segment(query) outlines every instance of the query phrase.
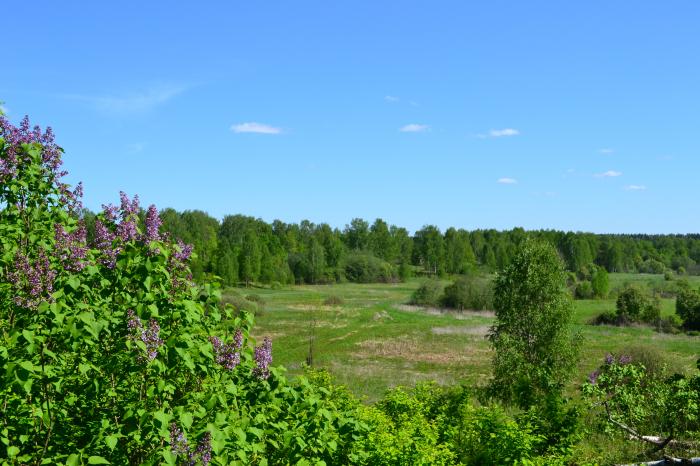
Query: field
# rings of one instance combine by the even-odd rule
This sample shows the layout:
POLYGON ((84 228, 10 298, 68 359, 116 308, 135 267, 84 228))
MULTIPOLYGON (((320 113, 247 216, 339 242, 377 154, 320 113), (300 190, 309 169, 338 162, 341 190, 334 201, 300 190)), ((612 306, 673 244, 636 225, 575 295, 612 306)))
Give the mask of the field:
MULTIPOLYGON (((371 401, 379 399, 387 388, 398 385, 412 385, 421 380, 434 380, 442 384, 483 382, 489 379, 491 352, 486 336, 495 318, 491 312, 449 312, 407 305, 411 292, 419 286, 419 279, 405 283, 393 284, 346 284, 290 287, 276 290, 264 288, 234 289, 235 293, 259 295, 265 302, 264 311, 257 316, 253 335, 260 340, 265 336, 272 337, 274 362, 286 366, 291 376, 300 373, 309 353, 310 339, 313 334, 313 366, 328 369, 340 383, 347 385, 354 393, 371 401), (339 298, 341 305, 323 304, 329 296, 339 298)), ((653 348, 662 353, 672 369, 684 371, 694 367, 700 348, 700 336, 662 334, 643 326, 628 327, 596 326, 586 325, 589 320, 603 311, 615 309, 615 301, 610 299, 575 301, 575 323, 585 339, 577 376, 569 391, 573 394, 589 373, 599 365, 607 352, 623 352, 630 348, 653 348)), ((633 281, 640 283, 663 282, 663 276, 649 275, 611 274, 611 288, 633 281)), ((674 313, 674 299, 663 299, 663 315, 674 313)))

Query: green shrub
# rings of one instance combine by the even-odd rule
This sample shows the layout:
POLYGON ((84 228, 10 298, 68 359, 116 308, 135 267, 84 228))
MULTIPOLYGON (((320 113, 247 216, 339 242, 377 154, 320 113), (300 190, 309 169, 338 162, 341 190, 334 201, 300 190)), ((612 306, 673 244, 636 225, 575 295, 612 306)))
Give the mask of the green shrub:
POLYGON ((676 313, 682 320, 684 328, 691 330, 700 330, 700 292, 689 288, 681 291, 677 297, 676 306, 676 313))
POLYGON ((369 253, 361 252, 352 252, 345 257, 342 266, 345 276, 349 281, 357 283, 375 283, 379 282, 386 283, 396 282, 398 279, 398 274, 394 266, 383 260, 369 253))
POLYGON ((606 298, 609 292, 609 279, 608 272, 602 267, 598 267, 592 277, 591 282, 593 293, 596 298, 602 299, 606 298))
POLYGON ((630 285, 623 290, 619 295, 616 302, 616 307, 618 318, 618 322, 622 324, 630 322, 644 322, 654 324, 657 322, 660 316, 660 303, 658 299, 649 297, 635 286, 630 285))
POLYGON ((435 306, 439 305, 443 289, 442 284, 437 280, 433 279, 429 279, 422 282, 418 289, 415 290, 412 295, 410 301, 411 304, 426 306, 435 306))
POLYGON ((444 307, 462 310, 466 309, 475 310, 480 310, 493 309, 493 295, 491 285, 488 280, 473 276, 462 276, 446 287, 441 301, 444 307))
POLYGON ((594 296, 594 290, 590 281, 582 281, 577 284, 575 290, 575 297, 578 299, 592 299, 594 296))

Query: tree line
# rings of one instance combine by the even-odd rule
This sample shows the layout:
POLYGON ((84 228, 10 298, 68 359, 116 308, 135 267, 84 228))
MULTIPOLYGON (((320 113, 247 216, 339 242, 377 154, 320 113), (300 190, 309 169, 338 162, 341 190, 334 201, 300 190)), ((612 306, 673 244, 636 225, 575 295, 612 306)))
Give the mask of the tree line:
MULTIPOLYGON (((478 267, 491 271, 502 269, 510 264, 526 238, 542 240, 555 246, 570 271, 587 275, 597 268, 603 268, 609 272, 662 273, 671 269, 681 273, 700 274, 700 235, 599 234, 550 230, 527 231, 521 228, 503 231, 493 229, 468 231, 451 227, 444 231, 433 225, 427 225, 412 234, 405 228, 390 224, 379 218, 372 223, 356 217, 342 229, 332 227, 326 223, 317 224, 306 220, 296 223, 286 223, 279 220, 268 223, 261 219, 242 215, 228 215, 220 221, 200 210, 177 211, 169 207, 161 212, 164 230, 174 238, 193 245, 196 256, 192 263, 192 272, 195 279, 201 279, 208 275, 218 275, 226 285, 258 283, 275 284, 310 284, 331 283, 346 280, 357 282, 387 282, 404 280, 412 275, 442 276, 467 273, 478 267)), ((94 214, 85 210, 84 216, 91 236, 94 214)))

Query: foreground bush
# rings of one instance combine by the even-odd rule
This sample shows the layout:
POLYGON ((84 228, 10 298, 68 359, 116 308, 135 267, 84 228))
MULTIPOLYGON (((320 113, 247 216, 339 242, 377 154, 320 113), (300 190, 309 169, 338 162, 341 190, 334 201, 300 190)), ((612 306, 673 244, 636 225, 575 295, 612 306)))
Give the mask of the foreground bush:
POLYGON ((139 226, 139 204, 122 193, 120 207, 108 206, 97 216, 95 242, 88 245, 80 213, 80 187, 72 192, 61 180, 61 150, 54 142, 50 130, 30 129, 26 119, 18 129, 0 117, 0 367, 0 455, 11 463, 62 464, 209 464, 293 463, 303 460, 340 464, 350 461, 338 446, 350 442, 352 433, 341 410, 335 408, 325 391, 303 381, 291 385, 271 363, 271 342, 267 339, 258 347, 247 337, 253 319, 245 312, 235 319, 231 307, 218 308, 218 290, 210 285, 199 287, 192 284, 189 268, 190 246, 168 242, 159 232, 160 219, 154 206, 149 207, 143 231, 139 226), (220 331, 224 321, 231 332, 220 331))

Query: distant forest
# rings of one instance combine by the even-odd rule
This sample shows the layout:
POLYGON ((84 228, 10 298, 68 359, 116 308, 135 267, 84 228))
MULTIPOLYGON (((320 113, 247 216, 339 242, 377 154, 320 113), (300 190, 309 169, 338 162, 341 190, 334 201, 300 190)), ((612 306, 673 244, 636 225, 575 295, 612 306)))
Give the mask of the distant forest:
MULTIPOLYGON (((224 285, 257 283, 274 284, 318 284, 344 281, 361 282, 387 282, 403 280, 413 275, 441 276, 468 273, 478 268, 495 271, 509 264, 526 238, 544 239, 557 248, 570 271, 585 275, 595 266, 604 268, 609 272, 662 273, 671 269, 681 274, 700 274, 700 235, 598 234, 549 230, 527 231, 519 227, 508 231, 448 229, 444 232, 434 225, 427 225, 412 235, 404 228, 389 224, 378 218, 373 223, 357 218, 341 229, 304 220, 297 224, 276 220, 271 223, 244 215, 229 215, 220 221, 199 210, 179 212, 169 208, 161 211, 162 229, 174 238, 193 245, 196 256, 192 263, 193 277, 198 280, 208 275, 219 275, 224 285)), ((90 212, 84 213, 90 236, 95 216, 90 212)))

